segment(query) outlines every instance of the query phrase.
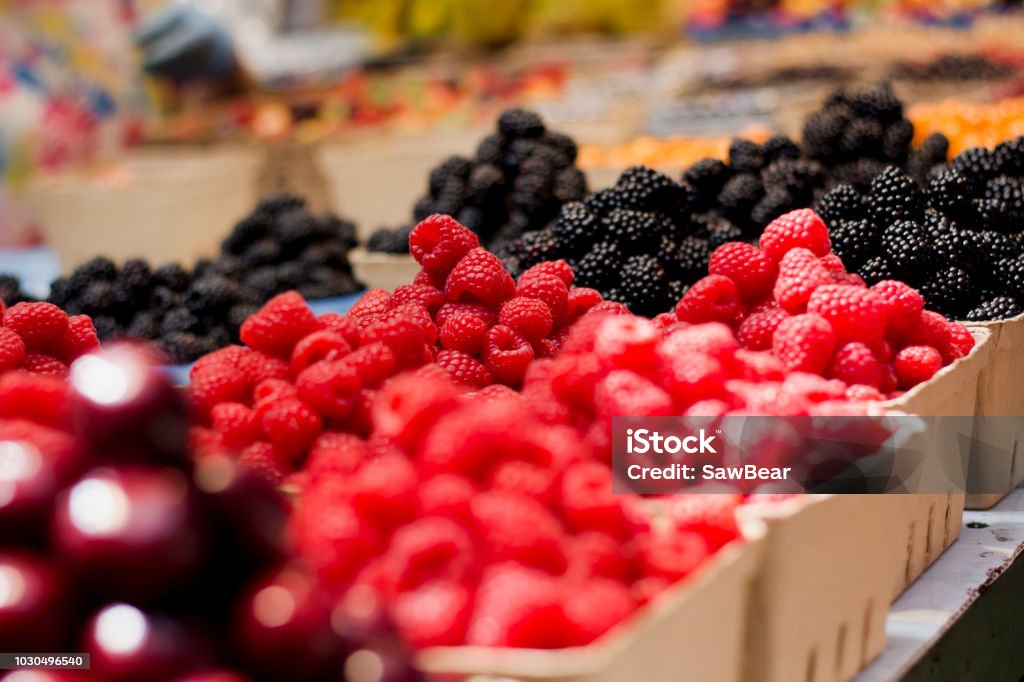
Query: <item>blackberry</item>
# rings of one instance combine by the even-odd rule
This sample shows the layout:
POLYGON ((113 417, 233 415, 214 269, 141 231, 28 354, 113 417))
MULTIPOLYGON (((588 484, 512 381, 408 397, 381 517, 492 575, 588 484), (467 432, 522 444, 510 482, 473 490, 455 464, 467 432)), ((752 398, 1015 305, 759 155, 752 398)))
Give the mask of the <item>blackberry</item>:
POLYGON ((993 153, 997 173, 1014 176, 1019 176, 1024 175, 1024 136, 1021 136, 1001 143, 994 148, 993 153))
POLYGON ((743 173, 734 176, 726 182, 718 197, 718 203, 723 215, 733 222, 747 222, 752 208, 763 195, 763 187, 757 175, 750 173, 743 173))
POLYGON ((128 259, 122 266, 115 279, 115 285, 121 288, 127 288, 148 290, 152 283, 152 272, 148 263, 140 259, 128 259))
POLYGON ((926 196, 928 204, 952 217, 961 217, 969 214, 972 209, 971 202, 972 185, 958 170, 950 168, 943 171, 931 179, 926 188, 926 196))
POLYGON ((211 274, 215 274, 217 271, 217 265, 212 259, 201 258, 196 263, 193 269, 193 278, 199 278, 211 274))
POLYGON ((151 299, 152 306, 158 310, 165 311, 176 307, 183 306, 185 298, 184 293, 173 290, 167 287, 158 286, 153 291, 151 299))
POLYGON ((191 275, 180 265, 176 263, 170 263, 159 267, 153 271, 152 280, 154 287, 161 286, 177 291, 184 291, 191 283, 191 275))
MULTIPOLYGON (((331 265, 339 266, 343 263, 347 263, 346 259, 348 250, 341 244, 332 240, 327 240, 308 246, 299 256, 299 260, 303 263, 310 266, 331 265)), ((395 234, 399 233, 396 229, 395 234)))
POLYGON ((250 303, 239 303, 231 307, 226 317, 227 322, 230 329, 234 330, 233 340, 237 339, 237 331, 248 317, 257 312, 260 306, 250 303))
POLYGON ((513 175, 517 173, 520 166, 535 153, 540 147, 540 143, 536 140, 524 138, 518 138, 511 141, 506 147, 503 162, 504 168, 513 175))
POLYGON ((242 292, 233 281, 219 275, 212 275, 195 280, 185 296, 185 304, 188 309, 197 314, 218 314, 222 313, 243 298, 242 292))
POLYGON ((273 229, 273 234, 282 253, 287 257, 294 257, 307 245, 324 237, 320 222, 303 208, 284 212, 276 220, 273 229))
POLYGON ((221 251, 226 254, 241 255, 253 243, 269 235, 270 225, 269 215, 261 212, 255 212, 245 217, 236 224, 229 235, 221 245, 221 251))
POLYGON ((485 136, 478 145, 475 156, 477 162, 483 164, 489 164, 499 166, 503 163, 504 151, 504 141, 500 135, 495 133, 485 136))
POLYGON ((543 261, 555 258, 559 248, 559 241, 553 230, 545 229, 526 233, 522 236, 514 250, 514 254, 517 259, 520 270, 524 270, 543 261))
POLYGON ((544 134, 543 142, 548 146, 560 153, 564 160, 564 165, 570 165, 575 163, 578 153, 578 148, 576 142, 569 136, 561 133, 549 131, 544 134))
POLYGON ((98 337, 102 341, 107 341, 114 340, 122 336, 125 331, 124 327, 113 317, 108 315, 96 315, 91 318, 98 337))
POLYGON ((612 242, 601 241, 596 243, 577 263, 575 283, 579 286, 588 287, 604 291, 608 286, 616 283, 619 279, 618 273, 622 255, 619 248, 612 242))
POLYGON ((888 225, 898 221, 905 221, 917 219, 924 207, 924 198, 918 184, 896 167, 888 167, 872 181, 868 198, 868 213, 873 222, 881 226, 888 225))
POLYGON ((403 246, 398 236, 398 231, 385 228, 378 228, 367 240, 366 247, 368 251, 390 253, 402 253, 408 251, 408 239, 403 246))
POLYGON ((818 199, 815 205, 815 209, 822 219, 829 225, 842 221, 857 220, 865 216, 864 199, 851 185, 838 185, 818 199))
POLYGON ((253 270, 245 279, 243 284, 246 289, 251 291, 260 299, 265 300, 270 298, 278 293, 281 287, 277 277, 276 268, 269 266, 264 266, 253 270))
POLYGON ((885 159, 902 165, 907 161, 910 151, 910 147, 914 134, 914 127, 912 123, 904 118, 893 123, 885 130, 882 145, 882 152, 885 159))
POLYGON ((668 285, 663 268, 654 257, 646 254, 639 254, 628 258, 622 266, 619 290, 625 304, 633 313, 651 317, 668 309, 668 285))
POLYGON ((302 283, 306 281, 306 273, 303 267, 297 262, 284 262, 276 267, 277 278, 281 287, 285 289, 297 287, 302 283))
POLYGON ((602 217, 615 208, 620 207, 623 202, 617 189, 613 188, 607 188, 595 192, 589 195, 584 199, 584 203, 588 209, 597 217, 602 217))
POLYGON ((1006 231, 1018 228, 1024 223, 1024 180, 1002 175, 994 178, 986 183, 982 198, 975 202, 978 212, 989 224, 1006 231))
POLYGON ((950 167, 958 172, 969 181, 974 192, 979 193, 983 190, 985 183, 998 173, 997 161, 993 152, 983 147, 973 147, 962 152, 950 162, 950 167))
POLYGON ((708 234, 709 245, 712 251, 725 243, 733 241, 742 241, 744 237, 743 231, 737 226, 724 217, 716 216, 711 216, 706 223, 708 234))
POLYGON ((950 229, 933 237, 933 245, 936 262, 955 266, 962 269, 972 275, 984 275, 988 267, 987 255, 982 251, 980 242, 975 238, 974 234, 957 228, 950 229))
POLYGON ((963 318, 968 322, 983 322, 1008 319, 1024 313, 1024 308, 1014 298, 1006 296, 999 296, 983 302, 968 312, 963 318))
POLYGON ((670 310, 684 295, 689 288, 690 287, 683 282, 679 280, 671 280, 668 285, 668 299, 670 303, 670 310))
POLYGON ((587 192, 587 184, 586 177, 582 171, 574 167, 570 167, 559 170, 555 176, 553 191, 555 198, 560 202, 575 201, 583 199, 587 192))
POLYGON ((288 193, 284 193, 261 200, 256 206, 255 213, 264 213, 273 218, 284 212, 304 208, 306 204, 305 200, 295 195, 288 193))
POLYGON ((430 195, 437 197, 448 183, 453 180, 465 184, 472 168, 471 161, 461 156, 455 155, 449 157, 436 167, 430 171, 428 184, 430 195))
POLYGON ((881 236, 881 245, 888 261, 898 273, 906 277, 909 283, 914 284, 923 281, 923 276, 927 269, 934 261, 934 255, 930 239, 921 226, 911 221, 896 221, 885 229, 881 236))
POLYGON ((621 200, 621 207, 630 209, 656 211, 667 213, 689 213, 689 188, 679 184, 664 174, 644 166, 633 166, 622 173, 616 185, 616 189, 621 200))
POLYGON ((933 169, 947 161, 949 150, 949 142, 945 135, 938 133, 933 133, 926 138, 918 149, 911 153, 907 162, 907 172, 923 186, 933 169))
POLYGON ((614 242, 620 246, 626 254, 631 254, 651 250, 660 240, 661 235, 667 231, 671 233, 671 227, 667 220, 657 214, 626 209, 615 209, 606 218, 603 225, 607 239, 614 242))
MULTIPOLYGON (((63 277, 59 277, 50 284, 50 291, 47 300, 61 308, 65 308, 74 295, 70 288, 70 284, 67 278, 63 277)), ((0 291, 0 300, 8 301, 1 289, 0 291)))
POLYGON ((160 329, 162 337, 177 332, 189 332, 196 331, 199 327, 199 319, 188 308, 182 307, 170 309, 162 317, 160 329))
POLYGON ((975 286, 968 273, 957 267, 939 269, 920 286, 920 291, 926 302, 927 307, 951 318, 959 318, 966 312, 971 303, 975 301, 975 286))
POLYGON ((681 279, 687 282, 694 282, 706 274, 711 251, 711 248, 707 239, 691 235, 683 238, 678 245, 674 261, 679 270, 681 279))
POLYGON ((839 159, 839 143, 851 119, 850 112, 844 107, 827 107, 813 113, 806 119, 802 132, 803 146, 806 152, 810 157, 826 162, 833 162, 839 159))
POLYGON ((879 235, 877 231, 867 220, 840 220, 831 222, 829 232, 833 252, 840 257, 847 266, 853 270, 857 270, 877 255, 879 243, 879 235))
POLYGON ((693 165, 683 173, 683 181, 694 190, 695 200, 694 209, 698 211, 707 210, 715 204, 715 200, 732 174, 732 170, 721 160, 713 158, 704 158, 693 165))
POLYGON ((839 165, 834 168, 830 178, 832 186, 839 184, 851 184, 858 192, 867 193, 873 180, 889 167, 887 163, 874 159, 864 158, 856 161, 839 165))
POLYGON ((966 232, 978 246, 978 252, 984 256, 988 266, 992 266, 1004 259, 1012 258, 1021 253, 1021 243, 1013 237, 990 230, 966 232))
POLYGON ((733 170, 739 173, 757 173, 765 166, 765 157, 761 146, 752 141, 735 137, 730 144, 728 152, 729 164, 733 170))
POLYGON ((179 363, 191 362, 211 351, 216 349, 212 344, 196 334, 184 332, 170 332, 160 337, 160 345, 169 356, 172 362, 179 363))
POLYGON ((21 302, 28 302, 33 300, 21 290, 20 281, 16 277, 9 275, 0 275, 0 299, 6 306, 11 306, 21 302))
POLYGON ((903 116, 903 106, 901 102, 895 95, 889 83, 883 83, 876 86, 847 94, 846 98, 856 115, 860 117, 871 118, 887 124, 899 121, 903 116))
POLYGON ((838 151, 845 158, 855 159, 865 157, 878 157, 883 148, 883 140, 886 132, 882 125, 879 121, 865 118, 858 118, 849 122, 838 141, 838 151))
POLYGON ((497 165, 485 164, 479 164, 473 168, 468 177, 467 184, 467 199, 472 205, 483 208, 498 208, 494 205, 497 200, 502 198, 503 187, 505 183, 505 175, 497 165))
POLYGON ((887 261, 884 256, 878 256, 868 260, 864 265, 860 267, 857 271, 868 285, 872 285, 880 281, 890 279, 894 279, 896 275, 892 267, 887 261))
MULTIPOLYGON (((276 241, 271 238, 267 238, 255 243, 243 254, 242 259, 243 264, 248 268, 255 268, 264 265, 273 264, 281 259, 281 250, 276 241)), ((197 267, 194 276, 202 276, 202 271, 197 267)))
POLYGON ((773 220, 783 214, 797 207, 798 203, 787 189, 781 188, 769 191, 751 210, 751 219, 754 225, 760 228, 766 226, 773 220))
POLYGON ((508 138, 522 137, 529 138, 536 138, 545 134, 545 126, 539 115, 534 112, 522 109, 514 108, 502 112, 498 119, 498 129, 502 135, 508 138))
POLYGON ((87 287, 80 297, 80 302, 83 310, 90 315, 113 314, 117 306, 118 289, 113 282, 101 280, 94 282, 87 287))
POLYGON ((127 335, 134 338, 146 340, 155 339, 159 337, 160 329, 160 322, 156 311, 141 311, 134 316, 126 331, 127 335))
POLYGON ((1003 292, 1019 300, 1024 300, 1024 256, 1017 256, 1001 260, 994 265, 993 280, 1001 284, 1003 292))
POLYGON ((417 223, 435 213, 433 198, 428 195, 418 199, 414 205, 412 215, 413 221, 417 223))
POLYGON ((762 148, 766 163, 772 163, 781 159, 796 159, 800 158, 801 154, 799 147, 794 141, 787 136, 783 135, 775 135, 763 143, 762 148))
POLYGON ((818 162, 802 159, 786 159, 775 161, 761 171, 761 176, 766 192, 770 193, 772 190, 783 189, 795 196, 803 198, 810 198, 814 189, 822 184, 825 178, 825 170, 818 162))
POLYGON ((561 252, 571 257, 577 257, 586 251, 588 245, 596 234, 599 228, 599 222, 589 211, 583 202, 576 201, 563 204, 559 217, 553 227, 554 233, 559 241, 561 252))
POLYGON ((347 250, 356 246, 358 242, 355 224, 351 221, 339 217, 331 213, 328 213, 322 216, 321 221, 326 238, 332 240, 343 247, 347 250))
POLYGON ((434 199, 433 204, 433 212, 449 215, 456 214, 465 201, 465 183, 457 179, 451 179, 444 185, 434 199))

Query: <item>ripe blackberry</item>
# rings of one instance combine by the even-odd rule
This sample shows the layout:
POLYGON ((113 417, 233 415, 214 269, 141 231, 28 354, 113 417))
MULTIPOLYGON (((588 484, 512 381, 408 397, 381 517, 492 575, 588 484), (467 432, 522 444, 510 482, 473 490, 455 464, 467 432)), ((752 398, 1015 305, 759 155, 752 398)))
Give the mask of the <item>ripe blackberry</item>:
POLYGON ((857 271, 866 282, 871 285, 883 280, 896 278, 895 272, 884 256, 878 256, 868 260, 864 265, 860 267, 857 271))
POLYGON ((28 302, 33 300, 21 290, 20 281, 16 277, 9 275, 0 275, 0 300, 9 307, 21 302, 28 302))
POLYGON ((570 165, 576 162, 578 152, 578 147, 575 141, 569 136, 562 133, 551 131, 547 131, 543 138, 543 143, 561 154, 565 165, 570 165))
POLYGON ((161 322, 161 335, 164 336, 177 332, 193 332, 198 331, 200 325, 198 317, 187 308, 183 307, 168 310, 163 316, 161 322))
POLYGON ((794 141, 787 136, 783 135, 775 135, 763 143, 762 150, 767 163, 772 163, 781 159, 796 159, 800 158, 801 154, 799 147, 794 141))
POLYGON ((833 169, 830 180, 832 186, 839 184, 851 184, 858 192, 867 193, 873 180, 889 167, 886 163, 875 159, 866 158, 851 162, 838 165, 833 169))
POLYGON ((327 213, 320 218, 327 238, 342 246, 347 250, 356 246, 358 242, 356 234, 356 226, 352 221, 344 219, 331 213, 327 213))
POLYGON ((117 268, 113 261, 105 257, 95 257, 79 267, 74 271, 73 276, 78 276, 87 284, 93 281, 110 281, 114 280, 117 274, 117 268))
POLYGON ((983 322, 1008 319, 1024 313, 1024 308, 1014 298, 1006 296, 999 296, 983 302, 968 312, 964 317, 965 321, 974 322, 983 322))
POLYGON ((784 189, 796 197, 810 200, 814 189, 820 186, 825 178, 825 170, 819 162, 803 159, 791 159, 785 158, 773 162, 762 170, 761 176, 766 192, 779 189, 784 189))
POLYGON ((838 141, 838 147, 840 155, 845 158, 854 159, 865 157, 876 157, 881 155, 885 130, 879 121, 866 118, 856 118, 849 122, 838 141))
POLYGON ((504 152, 504 141, 501 135, 494 133, 484 137, 478 145, 475 155, 476 161, 481 164, 486 164, 499 166, 503 164, 504 152))
POLYGON ((934 255, 937 263, 949 264, 962 269, 972 275, 983 275, 988 267, 987 258, 981 250, 979 242, 975 239, 973 233, 957 228, 951 228, 946 231, 933 236, 933 243, 934 255))
POLYGON ((695 201, 694 210, 703 211, 711 208, 715 203, 717 197, 725 184, 732 175, 732 170, 721 160, 713 158, 704 158, 693 165, 683 173, 683 181, 694 190, 695 201))
POLYGON ((1012 258, 1021 253, 1021 243, 1011 236, 988 230, 966 232, 977 243, 979 253, 985 256, 988 266, 992 266, 1004 259, 1012 258))
POLYGON ((91 318, 98 337, 102 341, 110 341, 118 339, 125 333, 125 329, 114 317, 107 315, 96 315, 91 318))
POLYGON ((558 238, 552 229, 545 229, 526 233, 522 236, 513 252, 518 261, 519 271, 524 270, 543 261, 557 258, 559 253, 559 242, 558 238))
POLYGON ((812 113, 805 121, 802 132, 803 146, 806 152, 811 157, 826 163, 840 160, 839 143, 851 119, 851 113, 846 107, 831 107, 827 106, 823 109, 812 113))
POLYGON ((1002 285, 1003 293, 1011 296, 1018 300, 1024 300, 1024 255, 1006 258, 994 265, 993 278, 994 282, 1002 285))
POLYGON ((528 159, 537 152, 541 145, 537 140, 524 138, 516 138, 507 144, 503 161, 503 165, 507 173, 514 175, 518 172, 519 167, 528 159))
POLYGON ((882 153, 885 159, 901 165, 906 162, 910 153, 910 149, 914 134, 914 127, 912 123, 904 118, 894 122, 885 129, 882 144, 882 153))
POLYGON ((671 308, 683 297, 689 288, 689 286, 682 281, 678 280, 671 280, 668 285, 668 300, 671 308))
POLYGON ((926 198, 929 205, 950 216, 956 218, 968 215, 971 210, 972 187, 971 182, 958 171, 952 168, 944 170, 930 180, 926 188, 926 198))
POLYGON ((575 271, 576 275, 575 283, 580 286, 594 288, 602 291, 619 281, 619 270, 621 262, 622 254, 617 245, 611 242, 602 241, 594 244, 592 248, 578 261, 575 271))
MULTIPOLYGON (((328 265, 340 267, 347 263, 347 257, 348 249, 343 245, 333 240, 327 240, 309 246, 299 255, 299 260, 304 264, 310 266, 317 266, 328 265)), ((395 231, 396 235, 403 231, 407 235, 410 228, 407 226, 395 231)), ((406 235, 406 245, 408 240, 406 235)))
POLYGON ((741 173, 732 177, 724 186, 718 197, 719 207, 723 215, 731 221, 738 224, 749 222, 749 215, 754 206, 763 195, 763 186, 758 176, 752 173, 741 173))
POLYGON ((862 219, 858 219, 833 221, 829 223, 829 233, 833 252, 841 258, 848 268, 855 270, 860 268, 877 255, 880 240, 878 231, 871 223, 862 219))
POLYGON ((740 173, 757 173, 765 166, 765 157, 761 146, 752 141, 735 137, 730 144, 728 154, 729 164, 734 171, 740 173))
POLYGON ((709 214, 701 221, 707 230, 709 245, 712 251, 726 242, 743 240, 744 234, 741 229, 726 218, 712 214, 709 214))
POLYGON ((133 338, 145 340, 151 340, 159 337, 160 327, 160 321, 158 315, 155 311, 140 311, 134 317, 126 330, 126 334, 133 338))
POLYGON ((232 340, 236 340, 238 330, 247 318, 259 310, 260 305, 249 303, 239 303, 231 307, 226 317, 229 329, 233 334, 232 340))
POLYGON ((368 251, 399 254, 408 252, 408 236, 405 237, 405 243, 403 244, 398 230, 392 230, 385 228, 378 228, 367 240, 366 247, 368 251))
MULTIPOLYGON (((484 214, 482 210, 473 206, 464 206, 455 217, 460 224, 479 234, 491 235, 491 231, 484 225, 484 214)), ((396 248, 401 248, 401 254, 407 251, 408 240, 411 233, 411 226, 406 226, 395 230, 395 235, 396 248)))
POLYGON ((622 297, 622 302, 634 313, 650 317, 666 311, 669 307, 668 294, 668 285, 663 268, 652 255, 639 254, 626 259, 621 271, 621 282, 618 288, 622 297))
POLYGON ((905 221, 917 219, 924 207, 924 198, 918 184, 896 167, 888 167, 872 181, 868 198, 868 213, 873 222, 879 225, 889 225, 898 221, 905 221))
POLYGON ((465 183, 457 179, 451 179, 445 184, 434 198, 432 208, 433 212, 449 215, 456 214, 465 201, 465 183))
POLYGON ((1024 136, 1018 137, 1001 143, 994 148, 993 153, 996 165, 996 172, 1002 174, 1014 176, 1019 176, 1024 175, 1024 136))
POLYGON ((552 228, 559 241, 561 251, 570 257, 577 257, 586 251, 589 245, 594 238, 599 228, 598 220, 590 212, 583 202, 577 201, 563 204, 559 217, 552 228))
POLYGON ((633 166, 625 170, 621 175, 616 185, 623 208, 646 211, 677 212, 688 212, 688 189, 661 173, 645 166, 633 166))
MULTIPOLYGON (((246 268, 255 268, 264 265, 273 264, 281 259, 281 249, 278 243, 272 238, 266 238, 255 243, 246 250, 241 259, 246 268)), ((201 277, 202 273, 198 267, 193 275, 201 277)))
POLYGON ((972 189, 976 194, 982 192, 986 182, 998 173, 997 162, 995 155, 992 151, 982 147, 975 147, 963 151, 951 161, 950 167, 958 172, 971 183, 972 189))
POLYGON ((478 164, 473 168, 468 177, 467 184, 467 201, 472 205, 489 210, 499 209, 504 202, 503 194, 505 182, 505 175, 499 166, 490 164, 478 164))
POLYGON ((613 188, 606 188, 595 192, 589 195, 584 199, 584 203, 590 212, 598 217, 602 217, 609 213, 615 208, 622 206, 623 202, 617 189, 613 188))
POLYGON ((903 116, 903 104, 895 95, 889 83, 883 83, 873 87, 847 93, 846 98, 856 115, 862 117, 874 119, 887 124, 899 121, 903 116))
POLYGON ((92 283, 83 291, 80 300, 82 310, 88 315, 113 314, 118 305, 117 298, 118 291, 116 285, 110 281, 100 280, 92 283))
POLYGON ((473 165, 470 160, 458 155, 452 155, 430 171, 428 185, 430 194, 435 197, 439 195, 448 183, 453 180, 465 184, 473 165))
POLYGON ((674 260, 679 271, 681 279, 686 282, 693 282, 707 274, 707 270, 711 249, 707 239, 691 235, 683 238, 677 248, 676 255, 674 260))
POLYGON ((179 363, 191 362, 216 349, 215 345, 202 337, 192 333, 172 331, 161 336, 159 342, 160 347, 169 355, 172 362, 179 363))
POLYGON ((908 283, 915 284, 922 281, 925 272, 934 262, 934 254, 930 239, 922 227, 913 221, 904 220, 891 223, 881 234, 881 245, 887 260, 899 274, 907 278, 908 283))
POLYGON ((262 212, 254 212, 237 222, 229 235, 221 245, 221 251, 226 254, 241 255, 252 244, 268 235, 271 223, 269 214, 262 212))
MULTIPOLYGON (((778 188, 767 192, 751 210, 751 220, 754 226, 762 228, 779 216, 797 207, 798 202, 790 191, 784 188, 778 188)), ((751 238, 756 234, 749 234, 751 238)), ((751 230, 752 233, 758 230, 751 230)))
POLYGON ((257 297, 262 300, 268 299, 279 293, 281 288, 277 276, 276 268, 272 266, 264 266, 252 270, 243 282, 245 288, 250 291, 257 297))
POLYGON ((418 223, 434 213, 434 203, 433 198, 428 195, 425 195, 416 201, 413 208, 412 217, 414 222, 418 223))
POLYGON ((607 239, 619 245, 625 254, 630 254, 651 251, 660 241, 661 235, 672 230, 671 224, 664 218, 654 213, 623 209, 615 209, 603 220, 603 227, 607 239))
POLYGON ((851 185, 842 184, 835 187, 820 198, 815 205, 815 209, 828 226, 846 220, 857 220, 864 217, 865 213, 864 199, 851 185))
POLYGON ((185 304, 187 308, 198 315, 207 314, 220 314, 245 297, 242 291, 234 281, 218 275, 212 275, 195 280, 185 296, 185 304))
POLYGON ((151 306, 158 310, 164 311, 184 305, 184 293, 165 287, 159 286, 154 288, 151 299, 151 306))
POLYGON ((950 267, 939 269, 920 285, 919 289, 926 302, 927 307, 951 318, 960 318, 976 300, 976 293, 974 284, 969 274, 957 267, 950 267))
POLYGON ((305 200, 295 195, 288 193, 284 193, 271 197, 265 198, 259 202, 254 210, 255 213, 263 213, 275 218, 280 214, 289 211, 302 208, 306 206, 305 200))
POLYGON ((1018 229, 1024 222, 1024 180, 1002 175, 994 178, 986 183, 982 198, 975 202, 979 214, 991 225, 1003 231, 1018 229))
POLYGON ((933 169, 947 161, 949 150, 949 142, 945 135, 938 133, 933 133, 924 140, 919 148, 911 153, 907 163, 907 172, 923 186, 933 169))
MULTIPOLYGON (((69 280, 64 277, 59 277, 51 283, 49 294, 46 300, 66 310, 68 304, 77 293, 71 291, 69 280)), ((5 295, 4 291, 0 291, 0 300, 4 300, 7 305, 13 305, 5 295)), ((0 276, 1 279, 8 276, 0 276)), ((9 296, 10 292, 5 294, 9 296)))
POLYGON ((507 138, 523 137, 534 138, 544 135, 545 131, 545 126, 539 115, 534 112, 517 108, 512 108, 501 113, 498 119, 498 131, 507 138))
POLYGON ((277 278, 280 283, 281 287, 285 289, 297 287, 306 280, 306 271, 298 262, 284 262, 276 267, 277 278))
POLYGON ((586 177, 582 171, 574 167, 567 167, 557 172, 554 179, 553 193, 555 197, 559 202, 576 201, 583 199, 587 192, 587 184, 586 177))

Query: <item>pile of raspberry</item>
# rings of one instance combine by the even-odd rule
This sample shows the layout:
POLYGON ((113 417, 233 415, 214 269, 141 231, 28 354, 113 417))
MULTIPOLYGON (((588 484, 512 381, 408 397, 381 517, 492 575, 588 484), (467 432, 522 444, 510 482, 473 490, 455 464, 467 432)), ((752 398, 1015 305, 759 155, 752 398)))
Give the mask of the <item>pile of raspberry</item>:
POLYGON ((724 545, 740 537, 733 511, 742 500, 740 495, 674 496, 666 501, 664 515, 652 524, 652 510, 638 496, 612 493, 612 469, 596 458, 587 440, 571 426, 551 424, 530 400, 499 384, 468 393, 435 367, 424 367, 412 374, 393 379, 377 394, 370 411, 374 435, 365 440, 346 434, 322 434, 313 444, 290 529, 296 546, 343 603, 381 604, 412 647, 467 645, 494 647, 561 648, 588 644, 628 618, 637 609, 695 571, 724 545))
POLYGON ((83 315, 69 316, 55 305, 43 302, 21 302, 7 308, 0 298, 0 374, 19 369, 36 374, 52 375, 63 378, 68 375, 68 367, 76 358, 100 346, 97 333, 89 316, 83 315))
POLYGON ((409 249, 422 268, 412 284, 399 287, 392 293, 372 289, 346 315, 328 314, 316 318, 298 293, 290 292, 277 296, 244 322, 239 333, 244 346, 230 346, 199 359, 191 371, 190 394, 206 429, 198 432, 205 442, 242 452, 242 458, 276 477, 298 468, 316 437, 324 430, 366 435, 370 431, 368 408, 377 390, 390 376, 428 364, 435 364, 457 383, 475 389, 496 383, 518 388, 534 359, 555 356, 570 324, 589 309, 620 309, 621 305, 605 303, 594 289, 572 288, 573 273, 565 262, 542 263, 527 271, 515 282, 496 257, 479 246, 477 235, 447 216, 431 216, 413 229, 409 249))
POLYGON ((734 329, 741 347, 756 351, 771 351, 787 372, 799 371, 841 381, 850 386, 847 394, 864 399, 892 398, 932 377, 939 369, 968 354, 975 343, 967 327, 926 309, 922 294, 900 280, 881 280, 869 288, 861 277, 847 272, 840 257, 832 254, 828 230, 815 212, 804 208, 779 217, 766 228, 758 246, 744 243, 728 243, 715 250, 709 261, 709 275, 696 283, 677 304, 674 318, 687 323, 722 322, 734 329))

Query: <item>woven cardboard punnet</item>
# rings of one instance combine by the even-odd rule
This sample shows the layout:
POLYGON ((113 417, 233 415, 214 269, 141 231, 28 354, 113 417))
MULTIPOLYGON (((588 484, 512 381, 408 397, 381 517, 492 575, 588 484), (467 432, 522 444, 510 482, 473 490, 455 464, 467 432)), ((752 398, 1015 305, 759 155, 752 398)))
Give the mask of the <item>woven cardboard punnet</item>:
POLYGON ((419 270, 420 266, 411 256, 367 251, 363 246, 350 250, 348 257, 356 279, 370 289, 384 289, 390 292, 402 285, 411 284, 419 270))
POLYGON ((677 682, 682 678, 710 682, 738 682, 742 679, 742 664, 752 583, 761 559, 763 525, 755 522, 744 527, 750 542, 726 547, 695 574, 665 593, 657 600, 590 646, 559 650, 502 649, 475 647, 448 647, 427 649, 418 656, 417 664, 426 672, 456 679, 478 676, 508 680, 542 680, 546 682, 620 682, 624 680, 641 680, 645 682, 677 682))

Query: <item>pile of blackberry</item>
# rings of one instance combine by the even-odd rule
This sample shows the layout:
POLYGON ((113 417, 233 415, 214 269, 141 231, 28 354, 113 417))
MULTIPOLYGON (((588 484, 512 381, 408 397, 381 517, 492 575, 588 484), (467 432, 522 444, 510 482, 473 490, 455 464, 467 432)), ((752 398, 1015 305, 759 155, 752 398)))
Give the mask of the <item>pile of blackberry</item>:
POLYGON ((1024 313, 1024 136, 990 149, 976 148, 967 150, 946 165, 932 171, 923 186, 897 168, 888 168, 873 180, 865 192, 848 185, 839 185, 819 200, 817 208, 830 227, 833 250, 870 283, 887 278, 899 278, 919 288, 931 308, 953 318, 971 321, 1003 319, 1024 313))
MULTIPOLYGON (((547 130, 539 114, 521 109, 508 109, 498 117, 497 131, 481 140, 473 159, 453 155, 429 172, 428 193, 415 202, 412 218, 414 224, 434 213, 451 215, 478 235, 482 244, 495 248, 499 244, 517 238, 527 231, 543 228, 555 219, 563 203, 583 199, 587 191, 585 175, 575 166, 577 147, 571 137, 547 130)), ((403 227, 400 234, 387 238, 379 230, 367 245, 370 250, 389 251, 400 243, 404 233, 407 242, 408 227, 403 227)))
POLYGON ((352 277, 346 254, 355 242, 353 225, 332 216, 312 216, 302 199, 286 195, 262 201, 250 215, 242 219, 222 245, 222 254, 214 260, 200 260, 191 272, 173 262, 154 269, 143 260, 128 260, 120 267, 107 258, 96 258, 77 268, 71 275, 53 281, 49 300, 72 314, 89 314, 102 341, 129 338, 155 341, 174 362, 188 362, 238 340, 240 324, 266 300, 283 291, 296 289, 311 301, 351 293, 361 288, 352 277))

